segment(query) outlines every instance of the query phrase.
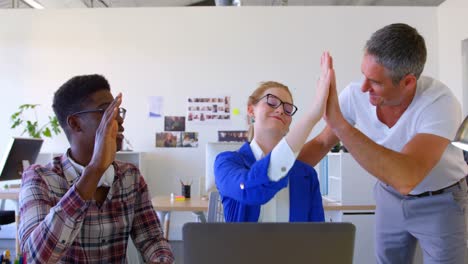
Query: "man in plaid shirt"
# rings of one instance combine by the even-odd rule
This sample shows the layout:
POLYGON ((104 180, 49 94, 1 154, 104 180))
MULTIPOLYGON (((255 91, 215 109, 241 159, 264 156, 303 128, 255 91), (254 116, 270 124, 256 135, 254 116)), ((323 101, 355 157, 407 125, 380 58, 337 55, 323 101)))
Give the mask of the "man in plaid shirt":
POLYGON ((124 129, 122 125, 126 110, 120 107, 122 100, 121 93, 113 99, 107 79, 99 75, 75 76, 60 87, 54 95, 53 109, 70 143, 70 147, 64 155, 56 158, 46 166, 33 165, 24 172, 20 196, 20 215, 19 235, 22 251, 26 253, 28 263, 126 263, 126 253, 129 236, 131 237, 146 263, 173 263, 174 259, 169 243, 164 238, 160 224, 151 204, 148 188, 138 169, 133 165, 114 160, 116 151, 121 149, 124 129))

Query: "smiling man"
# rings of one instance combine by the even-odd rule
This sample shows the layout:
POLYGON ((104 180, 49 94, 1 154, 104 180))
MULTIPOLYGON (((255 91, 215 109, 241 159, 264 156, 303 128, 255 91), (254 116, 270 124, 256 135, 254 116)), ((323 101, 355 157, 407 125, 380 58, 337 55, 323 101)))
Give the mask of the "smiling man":
POLYGON ((123 126, 126 110, 120 106, 122 102, 122 95, 112 96, 108 82, 102 75, 84 75, 74 77, 61 86, 54 95, 53 108, 70 144, 70 148, 64 154, 45 166, 33 165, 24 172, 20 196, 20 219, 19 232, 21 248, 27 255, 28 263, 126 263, 126 253, 129 236, 131 237, 146 263, 173 263, 173 256, 169 244, 164 238, 160 224, 151 204, 148 188, 138 169, 134 165, 114 160, 116 152, 121 149, 123 138, 123 126))
POLYGON ((352 83, 344 89, 338 98, 335 82, 332 83, 324 117, 327 122, 325 130, 305 146, 298 159, 302 160, 313 166, 340 140, 361 166, 378 179, 374 192, 376 203, 376 255, 378 263, 412 263, 417 240, 423 251, 424 263, 465 263, 466 241, 466 226, 465 213, 467 202, 467 190, 466 177, 468 168, 463 159, 462 152, 450 144, 461 121, 461 108, 459 102, 445 85, 433 78, 421 76, 426 59, 426 48, 424 39, 415 29, 405 24, 391 24, 375 32, 366 43, 361 69, 364 76, 363 81, 352 83))

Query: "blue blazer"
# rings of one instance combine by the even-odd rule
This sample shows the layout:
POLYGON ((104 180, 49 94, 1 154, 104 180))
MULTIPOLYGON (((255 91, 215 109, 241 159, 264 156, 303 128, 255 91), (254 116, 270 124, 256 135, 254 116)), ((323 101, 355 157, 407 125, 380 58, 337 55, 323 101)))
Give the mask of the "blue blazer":
POLYGON ((265 204, 289 183, 290 207, 290 211, 289 222, 324 222, 324 212, 317 174, 314 168, 309 165, 297 160, 286 176, 277 182, 271 181, 267 174, 270 161, 271 153, 260 160, 256 161, 249 143, 245 143, 238 151, 229 151, 220 153, 217 157, 214 165, 215 181, 221 196, 224 210, 224 214, 226 222, 258 222, 261 205, 265 204))

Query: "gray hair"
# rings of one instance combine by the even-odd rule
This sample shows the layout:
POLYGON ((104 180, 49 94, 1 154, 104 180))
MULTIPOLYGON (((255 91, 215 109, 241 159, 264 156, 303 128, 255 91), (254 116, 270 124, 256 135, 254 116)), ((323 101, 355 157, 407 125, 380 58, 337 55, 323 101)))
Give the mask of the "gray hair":
POLYGON ((388 73, 394 84, 396 84, 404 77, 409 74, 413 74, 418 79, 423 71, 426 60, 427 54, 424 38, 418 33, 416 29, 406 24, 400 23, 388 25, 376 31, 367 42, 365 46, 366 53, 375 57, 376 61, 387 69, 388 73))

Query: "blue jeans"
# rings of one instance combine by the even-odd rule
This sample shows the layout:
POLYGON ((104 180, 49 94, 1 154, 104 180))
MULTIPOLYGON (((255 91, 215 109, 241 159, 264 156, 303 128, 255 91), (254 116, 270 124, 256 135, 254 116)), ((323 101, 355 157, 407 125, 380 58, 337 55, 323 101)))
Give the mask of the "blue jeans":
POLYGON ((395 189, 381 182, 377 182, 374 191, 376 203, 376 251, 377 263, 386 264, 397 264, 412 263, 415 250, 416 242, 419 241, 423 254, 424 264, 435 263, 439 264, 444 263, 462 264, 466 263, 465 256, 467 250, 466 237, 466 211, 468 198, 466 181, 464 180, 458 184, 447 189, 441 194, 423 197, 410 197, 399 194, 395 189))

